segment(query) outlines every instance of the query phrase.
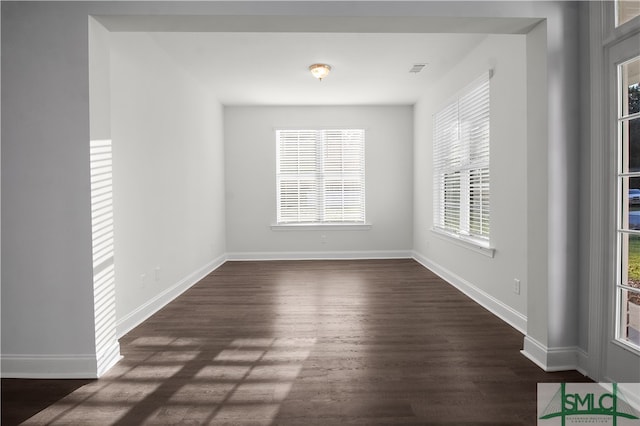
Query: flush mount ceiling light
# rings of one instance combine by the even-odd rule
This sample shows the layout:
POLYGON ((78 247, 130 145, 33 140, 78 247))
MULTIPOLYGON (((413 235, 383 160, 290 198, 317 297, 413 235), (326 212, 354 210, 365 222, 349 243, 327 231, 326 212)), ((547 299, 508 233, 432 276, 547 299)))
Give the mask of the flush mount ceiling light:
POLYGON ((331 70, 331 66, 327 64, 316 63, 318 64, 309 65, 309 69, 313 76, 319 79, 320 81, 328 75, 331 70))

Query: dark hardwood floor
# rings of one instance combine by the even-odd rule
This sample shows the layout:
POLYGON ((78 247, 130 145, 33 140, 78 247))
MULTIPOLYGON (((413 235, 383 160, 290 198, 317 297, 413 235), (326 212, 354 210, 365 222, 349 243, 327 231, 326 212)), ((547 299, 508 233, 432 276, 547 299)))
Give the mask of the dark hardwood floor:
POLYGON ((101 379, 90 381, 2 379, 2 425, 27 424, 105 425, 174 424, 269 424, 322 425, 363 424, 489 425, 536 425, 536 383, 589 381, 577 372, 545 373, 520 354, 523 336, 413 260, 371 260, 363 261, 228 262, 120 340, 123 359, 101 379))

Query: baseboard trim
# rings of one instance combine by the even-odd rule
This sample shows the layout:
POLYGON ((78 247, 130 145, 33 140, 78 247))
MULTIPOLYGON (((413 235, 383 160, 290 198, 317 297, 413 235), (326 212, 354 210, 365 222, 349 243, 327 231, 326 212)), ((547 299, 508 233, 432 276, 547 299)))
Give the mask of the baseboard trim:
POLYGON ((500 301, 454 273, 414 251, 412 254, 413 259, 426 268, 430 270, 447 282, 452 285, 489 311, 523 334, 526 334, 527 322, 527 317, 500 301))
POLYGON ((299 252, 233 252, 227 253, 227 260, 232 261, 257 261, 280 260, 342 260, 365 259, 405 259, 412 258, 412 252, 408 250, 398 250, 396 251, 337 251, 307 252, 303 251, 299 252))
POLYGON ((123 336, 146 320, 207 275, 215 270, 219 267, 227 260, 227 256, 223 254, 190 274, 174 285, 143 304, 120 320, 116 324, 116 333, 118 340, 123 336))
POLYGON ((585 370, 579 366, 579 361, 587 358, 586 353, 577 347, 560 347, 550 348, 530 336, 525 336, 522 353, 526 357, 537 365, 546 372, 550 372, 576 370, 587 376, 585 370))
POLYGON ((9 378, 36 379, 96 379, 98 376, 96 369, 97 364, 95 355, 75 355, 71 354, 59 355, 6 354, 2 356, 2 378, 9 378))
POLYGON ((115 341, 105 350, 97 356, 97 377, 101 377, 119 361, 123 358, 120 353, 120 349, 119 342, 115 341))
POLYGON ((547 348, 536 340, 529 336, 525 336, 523 345, 523 349, 519 352, 542 369, 547 371, 547 363, 546 358, 547 348))
POLYGON ((580 348, 575 348, 577 361, 576 366, 576 370, 585 376, 588 376, 589 361, 589 357, 587 352, 580 348))

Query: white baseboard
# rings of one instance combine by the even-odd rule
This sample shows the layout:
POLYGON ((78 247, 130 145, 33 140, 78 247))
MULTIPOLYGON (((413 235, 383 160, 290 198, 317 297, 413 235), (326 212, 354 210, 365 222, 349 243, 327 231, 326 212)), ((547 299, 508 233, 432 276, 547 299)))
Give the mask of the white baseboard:
POLYGON ((521 353, 541 368, 547 372, 573 370, 577 370, 586 376, 588 361, 588 354, 578 347, 569 347, 549 348, 532 338, 526 335, 527 323, 527 317, 516 311, 507 305, 448 270, 414 251, 414 259, 452 285, 457 288, 479 304, 525 335, 523 349, 521 353))
MULTIPOLYGON (((116 333, 119 338, 137 326, 228 260, 303 260, 326 259, 387 259, 412 258, 461 291, 520 332, 526 334, 526 317, 467 281, 416 252, 398 250, 394 251, 289 252, 240 252, 224 254, 195 271, 170 288, 159 294, 117 322, 116 333)), ((119 346, 116 340, 100 358, 99 366, 95 355, 44 355, 14 354, 2 355, 1 375, 6 378, 97 378, 118 362, 120 358, 119 346)), ((522 354, 546 371, 578 370, 584 373, 588 364, 588 355, 578 347, 556 348, 549 348, 529 336, 525 336, 522 354)))
POLYGON ((529 336, 525 336, 523 346, 521 353, 530 360, 544 370, 547 371, 547 349, 546 347, 529 336))
POLYGON ((97 377, 100 377, 116 364, 122 357, 120 353, 120 348, 119 343, 116 339, 108 348, 97 355, 97 377))
POLYGON ((227 255, 222 255, 190 274, 174 285, 156 296, 125 316, 116 323, 116 334, 118 339, 120 338, 154 314, 166 305, 224 263, 227 259, 227 255))
POLYGON ((444 280, 458 289, 482 306, 523 334, 526 334, 527 322, 527 317, 465 280, 454 273, 439 265, 416 252, 413 252, 413 258, 425 267, 433 272, 444 280))
POLYGON ((587 352, 580 348, 576 348, 576 353, 577 359, 576 370, 585 376, 588 376, 589 366, 589 357, 587 352))
POLYGON ((408 250, 398 250, 394 251, 337 251, 315 252, 307 252, 303 251, 297 252, 233 252, 227 253, 227 260, 232 261, 255 261, 278 260, 328 260, 371 259, 403 259, 412 258, 412 252, 408 250))
POLYGON ((525 336, 524 341, 523 349, 521 353, 545 371, 549 372, 577 370, 586 375, 586 370, 579 365, 580 362, 586 362, 586 353, 578 347, 560 347, 550 348, 530 336, 525 336))
POLYGON ((578 348, 574 346, 575 347, 561 347, 547 348, 547 367, 546 371, 552 372, 555 371, 561 371, 576 370, 578 363, 578 348))
MULTIPOLYGON (((119 345, 116 339, 99 356, 70 354, 62 355, 3 354, 1 358, 1 374, 3 378, 50 379, 94 379, 100 377, 121 359, 119 345)), ((116 333, 118 339, 148 318, 211 272, 216 269, 226 261, 226 255, 222 255, 195 271, 173 286, 158 295, 116 323, 116 333)))
POLYGON ((3 354, 1 362, 2 378, 9 378, 40 379, 94 379, 98 377, 96 366, 97 366, 96 355, 77 355, 73 354, 63 355, 37 355, 21 354, 17 355, 9 354, 3 354))

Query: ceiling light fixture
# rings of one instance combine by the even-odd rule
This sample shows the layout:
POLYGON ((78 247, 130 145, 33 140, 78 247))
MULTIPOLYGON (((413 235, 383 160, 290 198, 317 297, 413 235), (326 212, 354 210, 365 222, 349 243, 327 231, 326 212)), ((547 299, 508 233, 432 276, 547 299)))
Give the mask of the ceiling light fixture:
POLYGON ((319 79, 320 81, 328 75, 331 70, 331 66, 327 64, 324 64, 319 63, 308 66, 310 71, 314 77, 319 79))

